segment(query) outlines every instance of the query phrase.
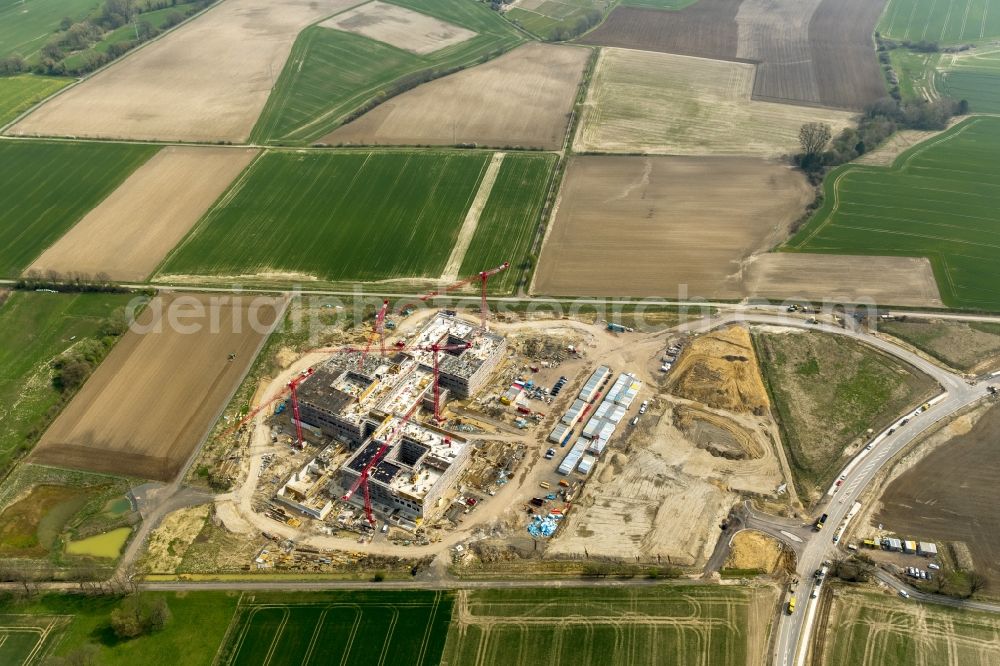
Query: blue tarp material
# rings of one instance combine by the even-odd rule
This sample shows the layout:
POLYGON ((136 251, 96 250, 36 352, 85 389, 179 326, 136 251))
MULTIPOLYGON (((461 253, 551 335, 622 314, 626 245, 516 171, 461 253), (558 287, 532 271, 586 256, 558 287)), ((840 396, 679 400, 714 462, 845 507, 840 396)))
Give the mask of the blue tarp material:
POLYGON ((529 524, 527 529, 532 536, 538 538, 547 538, 552 536, 555 532, 558 526, 558 522, 563 516, 551 513, 544 517, 536 515, 529 524))

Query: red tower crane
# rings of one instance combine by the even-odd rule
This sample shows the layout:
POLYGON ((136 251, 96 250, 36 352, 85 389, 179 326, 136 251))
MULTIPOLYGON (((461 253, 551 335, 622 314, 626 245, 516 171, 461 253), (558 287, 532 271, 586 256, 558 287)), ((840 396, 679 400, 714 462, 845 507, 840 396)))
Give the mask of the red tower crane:
POLYGON ((373 327, 373 334, 369 339, 360 356, 358 366, 359 370, 363 368, 363 364, 374 338, 378 337, 380 342, 381 356, 384 358, 386 354, 384 326, 385 319, 389 304, 389 300, 384 300, 382 305, 376 315, 373 327))
POLYGON ((489 315, 486 297, 488 280, 493 276, 509 268, 509 261, 491 269, 482 271, 464 279, 442 288, 440 291, 433 291, 420 297, 420 301, 426 301, 443 293, 450 292, 470 284, 478 280, 481 286, 481 313, 482 327, 485 328, 489 315))
POLYGON ((358 488, 362 488, 364 500, 364 508, 367 520, 372 527, 375 523, 372 508, 368 481, 371 470, 381 461, 406 426, 419 403, 415 403, 383 441, 376 453, 363 467, 357 479, 341 498, 344 501, 349 501, 358 488))
MULTIPOLYGON (((439 356, 440 352, 449 352, 470 349, 473 343, 467 342, 452 344, 441 344, 440 340, 430 345, 402 346, 395 348, 401 352, 423 351, 432 353, 433 384, 434 402, 434 419, 438 424, 443 420, 440 413, 439 356)), ((343 347, 345 348, 321 350, 334 353, 348 353, 362 351, 354 347, 343 347)))
POLYGON ((443 345, 439 342, 423 347, 419 347, 420 350, 432 352, 433 356, 433 384, 434 406, 434 421, 439 424, 443 421, 440 411, 440 393, 439 370, 439 352, 446 351, 465 350, 471 348, 472 344, 468 342, 457 344, 447 345, 443 345))
POLYGON ((298 400, 297 395, 297 388, 300 383, 313 374, 313 369, 309 368, 288 383, 288 388, 290 389, 294 423, 295 423, 297 439, 297 445, 300 450, 304 448, 304 442, 302 434, 302 430, 298 400))

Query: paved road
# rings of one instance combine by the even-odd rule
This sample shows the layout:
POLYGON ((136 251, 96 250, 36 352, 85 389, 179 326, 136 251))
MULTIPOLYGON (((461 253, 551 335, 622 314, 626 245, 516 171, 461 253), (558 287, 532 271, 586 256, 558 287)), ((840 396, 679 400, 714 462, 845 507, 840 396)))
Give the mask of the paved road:
MULTIPOLYGON (((951 417, 956 413, 987 395, 986 382, 970 385, 961 379, 938 370, 932 374, 946 389, 944 397, 928 411, 912 417, 910 422, 884 438, 857 464, 847 474, 842 485, 816 513, 824 512, 829 515, 824 531, 813 534, 802 551, 797 570, 801 585, 798 596, 807 601, 813 572, 820 567, 823 561, 832 558, 837 550, 832 538, 855 502, 867 489, 880 470, 897 454, 936 424, 951 417)), ((813 626, 805 621, 814 617, 808 610, 815 602, 799 604, 793 615, 782 614, 779 618, 774 663, 779 666, 804 664, 813 626)))
POLYGON ((878 579, 896 591, 906 590, 913 600, 942 605, 963 609, 997 613, 1000 613, 1000 603, 994 603, 965 599, 961 599, 940 595, 921 592, 902 581, 894 575, 881 569, 877 569, 875 575, 878 579))

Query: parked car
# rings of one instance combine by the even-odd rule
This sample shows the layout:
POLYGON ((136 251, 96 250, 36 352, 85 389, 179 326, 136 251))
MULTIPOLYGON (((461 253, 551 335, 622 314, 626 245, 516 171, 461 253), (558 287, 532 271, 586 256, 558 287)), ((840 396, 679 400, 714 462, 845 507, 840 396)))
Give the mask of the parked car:
POLYGON ((545 454, 545 459, 551 459, 555 457, 556 452, 554 448, 549 448, 545 454))
POLYGON ((938 570, 941 568, 939 564, 933 563, 929 563, 927 568, 934 570, 938 570))

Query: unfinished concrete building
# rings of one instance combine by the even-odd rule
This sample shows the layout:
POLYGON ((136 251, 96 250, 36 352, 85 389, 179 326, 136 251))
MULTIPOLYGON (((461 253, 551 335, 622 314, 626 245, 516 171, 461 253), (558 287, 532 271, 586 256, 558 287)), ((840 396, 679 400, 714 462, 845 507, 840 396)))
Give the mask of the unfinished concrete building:
MULTIPOLYGON (((369 472, 368 483, 373 509, 387 517, 396 517, 415 523, 431 516, 447 504, 443 498, 454 485, 467 461, 472 447, 464 440, 441 430, 411 422, 405 425, 403 431, 383 457, 369 472)), ((341 467, 338 480, 340 488, 331 488, 332 493, 353 486, 365 468, 377 454, 389 433, 399 425, 400 419, 392 418, 387 420, 375 435, 367 442, 341 467)), ((351 501, 360 506, 364 504, 362 493, 357 491, 351 501)))
MULTIPOLYGON (((302 422, 355 449, 330 483, 330 494, 340 495, 357 481, 364 467, 372 460, 397 423, 421 404, 429 411, 433 409, 433 353, 425 349, 435 344, 471 344, 470 348, 439 354, 439 373, 442 396, 470 397, 485 385, 506 355, 506 340, 501 336, 478 331, 475 326, 447 313, 437 313, 404 348, 384 360, 377 352, 364 356, 357 352, 335 355, 299 385, 298 396, 302 422)), ((369 490, 373 507, 380 513, 413 523, 433 513, 461 473, 471 449, 465 441, 437 428, 408 422, 385 456, 369 471, 369 490)), ((354 494, 352 501, 363 504, 363 492, 354 494)))

